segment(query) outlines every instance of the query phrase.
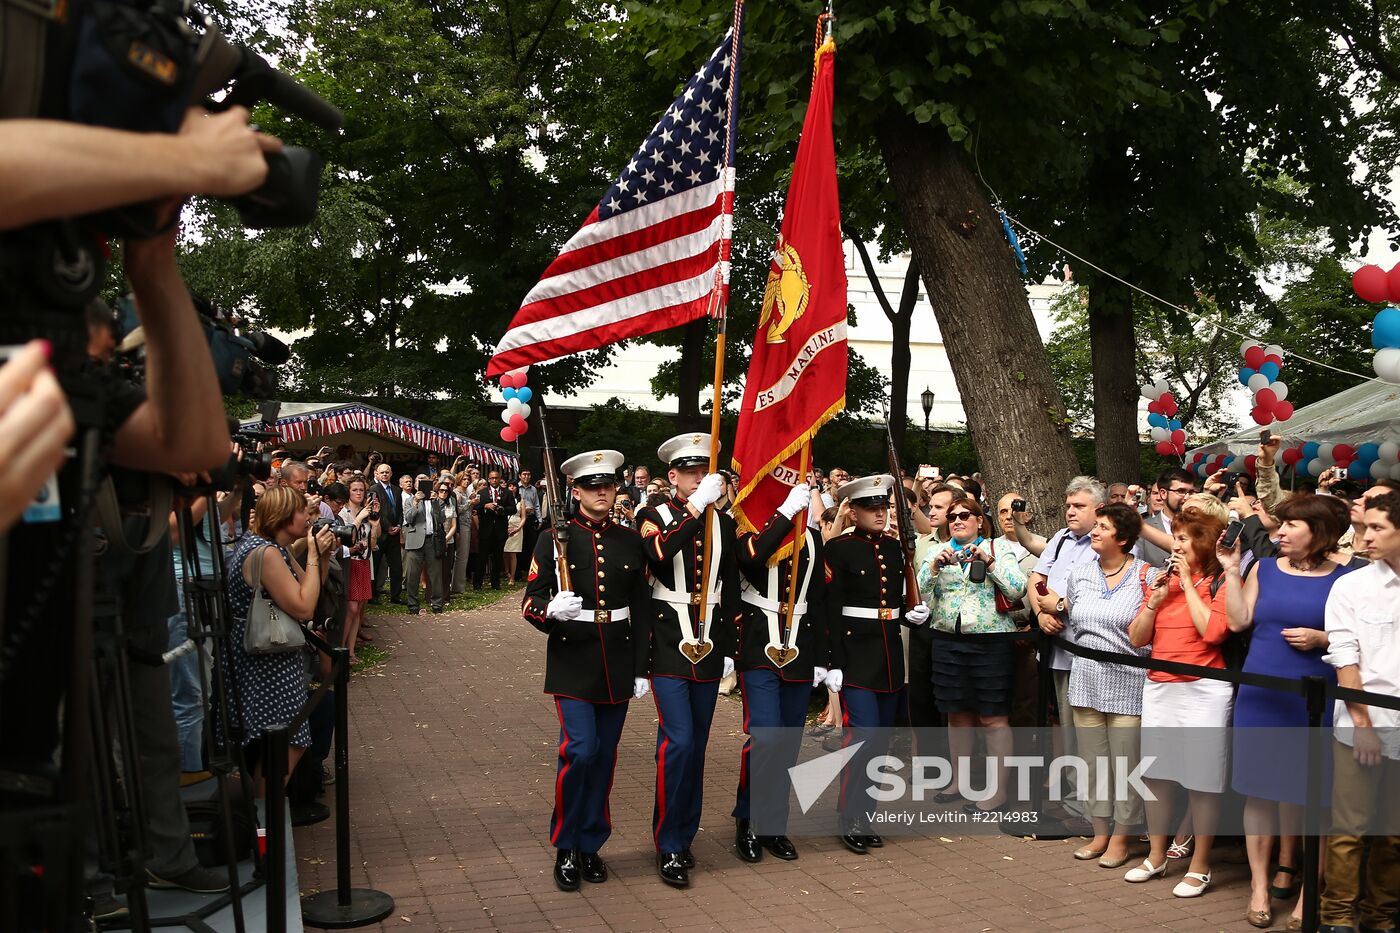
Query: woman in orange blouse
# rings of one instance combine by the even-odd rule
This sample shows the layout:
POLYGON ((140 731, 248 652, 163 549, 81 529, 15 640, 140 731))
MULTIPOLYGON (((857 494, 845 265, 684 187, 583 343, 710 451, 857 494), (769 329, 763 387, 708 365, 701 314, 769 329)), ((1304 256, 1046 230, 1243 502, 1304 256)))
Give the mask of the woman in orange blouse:
MULTIPOLYGON (((1152 850, 1142 865, 1124 875, 1128 882, 1143 882, 1166 875, 1175 783, 1189 790, 1191 819, 1196 839, 1189 870, 1171 892, 1178 897, 1200 897, 1210 884, 1210 853, 1227 776, 1228 726, 1233 698, 1232 684, 1188 675, 1150 671, 1143 690, 1141 754, 1155 759, 1143 772, 1146 787, 1156 799, 1145 802, 1152 850)), ((1225 525, 1218 517, 1194 508, 1185 508, 1173 523, 1174 547, 1167 570, 1144 575, 1144 604, 1129 627, 1129 639, 1134 648, 1150 645, 1152 658, 1214 668, 1225 668, 1221 647, 1229 634, 1225 588, 1215 584, 1223 572, 1214 549, 1225 525)))

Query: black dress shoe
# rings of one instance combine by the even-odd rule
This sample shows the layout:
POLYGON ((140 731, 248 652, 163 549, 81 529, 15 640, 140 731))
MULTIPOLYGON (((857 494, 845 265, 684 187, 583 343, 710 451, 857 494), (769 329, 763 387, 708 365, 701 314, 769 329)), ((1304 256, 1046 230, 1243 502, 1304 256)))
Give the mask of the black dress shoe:
POLYGON ((591 883, 598 884, 606 882, 608 878, 608 870, 605 862, 595 853, 583 853, 580 858, 581 874, 582 879, 591 883))
POLYGON ((759 839, 752 831, 749 819, 737 819, 736 824, 735 846, 738 855, 744 862, 755 863, 762 859, 763 851, 759 839))
POLYGON ((406 598, 401 595, 400 596, 396 596, 391 599, 391 602, 395 604, 406 604, 406 598))
POLYGON ((879 848, 883 847, 883 842, 882 837, 871 832, 867 832, 863 837, 864 844, 868 848, 879 848))
POLYGON ((408 609, 409 614, 414 615, 420 614, 420 607, 414 606, 408 609))
POLYGON ((759 837, 760 844, 776 857, 785 860, 794 860, 798 858, 798 854, 792 842, 785 835, 759 837))
POLYGON ((954 792, 938 792, 933 798, 936 803, 941 804, 947 804, 956 802, 963 799, 960 793, 954 792))
POLYGON ((440 614, 444 611, 444 607, 440 606, 433 606, 430 611, 434 614, 440 614))
POLYGON ((683 863, 679 851, 669 853, 657 853, 657 866, 658 874, 663 881, 672 887, 685 888, 689 886, 688 870, 683 863))
POLYGON ((577 891, 580 886, 580 859, 576 851, 565 849, 558 850, 553 876, 557 887, 564 891, 577 891))
POLYGON ((1324 924, 1320 924, 1318 928, 1319 933, 1356 933, 1356 929, 1353 925, 1340 924, 1334 925, 1324 924))
POLYGON ((682 866, 687 869, 691 869, 695 867, 695 860, 691 849, 687 847, 680 852, 680 858, 682 866))
POLYGON ((868 849, 865 841, 867 837, 862 831, 862 827, 852 824, 844 834, 839 837, 841 842, 849 850, 857 854, 867 854, 868 849))

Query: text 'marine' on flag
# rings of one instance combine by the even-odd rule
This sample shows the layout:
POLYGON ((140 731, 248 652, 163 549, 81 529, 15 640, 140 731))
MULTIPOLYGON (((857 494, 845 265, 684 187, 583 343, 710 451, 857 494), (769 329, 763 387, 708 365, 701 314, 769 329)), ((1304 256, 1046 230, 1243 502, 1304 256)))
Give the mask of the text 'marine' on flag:
POLYGON ((487 365, 488 379, 523 366, 595 349, 624 339, 676 327, 723 308, 727 297, 734 194, 734 122, 731 101, 737 101, 739 34, 742 24, 740 4, 733 26, 701 68, 690 79, 601 200, 526 297, 487 365))
MULTIPOLYGON (((800 452, 822 425, 844 408, 848 358, 847 333, 847 283, 836 174, 832 120, 835 45, 829 38, 818 50, 811 95, 796 156, 780 234, 774 252, 748 372, 735 442, 732 466, 741 475, 733 512, 742 530, 761 530, 793 487, 806 478, 799 474, 800 452)), ((791 539, 774 559, 790 552, 791 539)))

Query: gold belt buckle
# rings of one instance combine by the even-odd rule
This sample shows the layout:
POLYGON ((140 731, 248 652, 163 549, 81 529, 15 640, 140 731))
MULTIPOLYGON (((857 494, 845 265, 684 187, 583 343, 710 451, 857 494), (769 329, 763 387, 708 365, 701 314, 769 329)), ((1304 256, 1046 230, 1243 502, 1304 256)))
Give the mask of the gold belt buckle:
POLYGON ((690 594, 690 605, 698 607, 701 603, 702 599, 701 598, 702 594, 698 592, 690 594))
POLYGON ((611 610, 603 609, 596 609, 594 615, 594 619, 595 623, 609 623, 611 620, 611 610))
POLYGON ((892 620, 897 618, 898 609, 890 608, 879 608, 877 611, 879 620, 892 620))

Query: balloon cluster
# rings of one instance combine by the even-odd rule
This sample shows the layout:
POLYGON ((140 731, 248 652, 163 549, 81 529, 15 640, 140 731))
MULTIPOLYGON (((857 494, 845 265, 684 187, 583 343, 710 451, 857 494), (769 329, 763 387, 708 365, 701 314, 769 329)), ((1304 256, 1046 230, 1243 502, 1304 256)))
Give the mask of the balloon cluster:
MULTIPOLYGON (((1373 361, 1374 371, 1383 381, 1400 384, 1400 308, 1388 307, 1377 313, 1372 326, 1372 343, 1377 352, 1373 361)), ((1352 281, 1354 292, 1363 300, 1370 303, 1386 302, 1400 303, 1400 263, 1387 272, 1376 265, 1364 265, 1354 273, 1352 281)))
POLYGON ((1156 450, 1159 455, 1166 456, 1174 454, 1178 456, 1184 455, 1186 438, 1181 421, 1177 420, 1178 406, 1165 379, 1143 385, 1140 390, 1142 397, 1148 400, 1148 422, 1152 439, 1156 442, 1156 450))
POLYGON ((1252 476, 1256 474, 1256 455, 1248 455, 1241 457, 1225 453, 1209 456, 1199 450, 1187 466, 1190 471, 1203 478, 1207 477, 1221 470, 1234 470, 1242 472, 1246 472, 1252 476))
POLYGON ((1320 444, 1316 442, 1305 442, 1284 450, 1280 456, 1284 463, 1295 468, 1298 475, 1317 477, 1334 465, 1348 468, 1349 474, 1358 479, 1400 479, 1400 444, 1388 441, 1381 443, 1369 442, 1354 446, 1349 444, 1320 444))
POLYGON ((530 401, 534 394, 527 384, 526 367, 504 374, 500 379, 502 396, 506 406, 501 415, 503 421, 506 425, 500 432, 501 439, 507 443, 512 443, 527 432, 529 427, 527 421, 531 412, 530 401))
POLYGON ((1239 370, 1239 382, 1254 392, 1254 403, 1251 414, 1258 425, 1268 425, 1275 421, 1288 421, 1295 411, 1292 403, 1286 401, 1289 386, 1279 380, 1282 365, 1283 349, 1275 345, 1266 346, 1254 340, 1245 340, 1240 349, 1246 365, 1239 370))

